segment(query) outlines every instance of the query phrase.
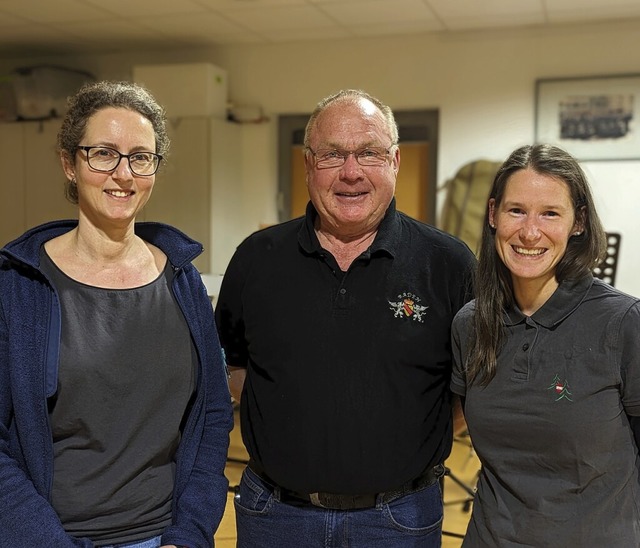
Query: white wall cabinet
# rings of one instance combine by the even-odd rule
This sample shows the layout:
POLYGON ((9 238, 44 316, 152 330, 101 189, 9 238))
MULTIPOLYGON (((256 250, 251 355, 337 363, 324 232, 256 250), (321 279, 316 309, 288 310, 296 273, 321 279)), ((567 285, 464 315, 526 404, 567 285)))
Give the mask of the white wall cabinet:
POLYGON ((248 234, 246 226, 251 223, 246 207, 243 182, 244 176, 243 168, 244 158, 242 154, 243 144, 243 126, 211 118, 210 130, 211 142, 210 154, 211 194, 210 210, 211 214, 210 237, 211 250, 210 263, 211 267, 209 272, 215 274, 223 274, 237 246, 248 234))
POLYGON ((24 196, 25 198, 24 161, 24 148, 22 136, 22 128, 16 124, 0 124, 0 165, 2 165, 2 174, 0 178, 0 190, 2 198, 0 200, 0 245, 3 245, 25 231, 26 219, 24 196))
POLYGON ((168 126, 171 143, 170 152, 157 176, 153 193, 143 213, 144 219, 166 222, 178 228, 204 245, 205 252, 193 262, 201 273, 223 273, 237 243, 232 234, 240 222, 242 194, 241 177, 241 127, 236 124, 209 117, 185 117, 170 120, 168 126))
POLYGON ((60 118, 50 120, 0 124, 0 164, 2 168, 0 179, 0 187, 2 198, 0 202, 0 244, 3 245, 33 226, 56 219, 77 218, 76 206, 67 201, 64 195, 65 178, 56 149, 57 134, 61 123, 60 118))
POLYGON ((194 263, 200 271, 208 271, 209 259, 210 193, 208 160, 209 156, 209 131, 206 118, 184 118, 175 120, 168 124, 168 131, 171 142, 170 151, 157 174, 153 192, 141 216, 148 221, 159 221, 175 226, 204 245, 205 251, 194 263))

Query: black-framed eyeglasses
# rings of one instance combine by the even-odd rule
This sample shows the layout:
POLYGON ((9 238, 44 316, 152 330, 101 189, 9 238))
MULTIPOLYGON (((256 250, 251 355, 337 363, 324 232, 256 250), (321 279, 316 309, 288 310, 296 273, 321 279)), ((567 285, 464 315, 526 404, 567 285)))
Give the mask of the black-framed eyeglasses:
POLYGON ((128 154, 124 154, 112 148, 100 146, 78 146, 77 149, 85 151, 88 164, 93 170, 103 172, 112 172, 117 168, 123 158, 127 159, 131 171, 134 175, 141 176, 150 176, 156 174, 163 156, 152 152, 141 151, 128 154))
POLYGON ((364 147, 353 151, 338 149, 321 149, 314 150, 308 146, 307 149, 315 158, 315 167, 319 169, 339 167, 344 165, 349 156, 352 154, 360 166, 381 166, 386 164, 391 151, 395 145, 393 143, 389 148, 379 147, 364 147))

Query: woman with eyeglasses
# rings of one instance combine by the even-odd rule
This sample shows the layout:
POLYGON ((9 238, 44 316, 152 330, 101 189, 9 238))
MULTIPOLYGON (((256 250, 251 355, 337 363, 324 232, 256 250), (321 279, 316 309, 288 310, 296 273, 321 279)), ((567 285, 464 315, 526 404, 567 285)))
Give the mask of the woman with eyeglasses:
POLYGON ((78 206, 78 221, 56 221, 32 229, 2 249, 0 260, 0 540, 0 546, 29 547, 209 547, 225 507, 228 483, 223 474, 233 416, 224 363, 216 335, 212 308, 200 276, 191 262, 203 247, 174 228, 158 223, 136 223, 136 218, 152 194, 156 172, 169 146, 163 110, 145 89, 127 82, 102 82, 85 85, 71 100, 57 140, 60 156, 67 181, 67 197, 78 206))

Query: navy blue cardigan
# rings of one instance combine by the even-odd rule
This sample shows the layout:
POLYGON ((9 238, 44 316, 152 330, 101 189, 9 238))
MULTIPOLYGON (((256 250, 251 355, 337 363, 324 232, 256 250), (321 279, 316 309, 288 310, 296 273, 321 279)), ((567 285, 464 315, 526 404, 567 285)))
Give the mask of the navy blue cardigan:
MULTIPOLYGON (((53 449, 46 400, 56 391, 60 326, 60 311, 57 295, 39 268, 39 253, 41 244, 75 227, 77 221, 56 221, 32 229, 3 248, 0 254, 0 545, 18 548, 92 546, 88 539, 73 538, 65 532, 50 502, 53 465, 53 449)), ((173 291, 187 321, 199 358, 200 365, 196 397, 177 452, 172 524, 163 532, 162 543, 199 548, 213 545, 213 535, 221 519, 226 503, 228 483, 224 475, 230 428, 234 425, 223 357, 215 328, 212 308, 199 274, 191 262, 202 250, 202 246, 174 228, 158 223, 138 223, 135 231, 140 237, 158 247, 166 254, 175 271, 173 291)))

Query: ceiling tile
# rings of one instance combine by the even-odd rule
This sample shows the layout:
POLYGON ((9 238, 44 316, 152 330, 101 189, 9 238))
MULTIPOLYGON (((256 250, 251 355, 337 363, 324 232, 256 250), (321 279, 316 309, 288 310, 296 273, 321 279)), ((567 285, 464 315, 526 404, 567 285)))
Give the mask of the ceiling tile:
POLYGON ((299 29, 295 28, 262 32, 261 34, 269 41, 275 43, 279 43, 299 41, 322 40, 331 40, 348 38, 350 35, 347 30, 342 29, 335 27, 327 27, 325 28, 313 28, 299 29))
POLYGON ((47 26, 32 23, 28 25, 13 26, 0 29, 3 42, 9 42, 16 43, 20 42, 25 43, 48 43, 52 41, 59 42, 64 40, 64 36, 58 31, 56 31, 47 26))
POLYGON ((261 33, 266 32, 288 30, 294 31, 308 29, 326 28, 336 24, 318 9, 310 6, 297 6, 285 7, 279 6, 268 10, 252 9, 225 12, 226 17, 244 27, 261 33))
POLYGON ((640 0, 134 0, 0 0, 0 57, 28 55, 39 49, 46 53, 100 51, 107 53, 133 47, 149 49, 188 46, 208 46, 222 44, 267 43, 301 40, 329 40, 354 36, 377 36, 435 31, 452 33, 471 29, 481 30, 528 25, 549 25, 601 21, 615 19, 640 20, 640 0))
POLYGON ((27 22, 22 18, 16 16, 9 13, 3 12, 0 9, 0 27, 7 26, 15 26, 21 28, 27 25, 27 22))
POLYGON ((424 0, 444 23, 449 30, 455 30, 529 25, 546 23, 542 0, 458 0, 454 1, 448 0, 424 0))
POLYGON ((441 30, 441 24, 436 21, 407 21, 403 22, 397 22, 389 24, 375 24, 365 25, 352 29, 354 34, 359 37, 369 37, 394 35, 413 34, 441 30))
POLYGON ((547 3, 547 8, 548 19, 551 23, 576 22, 583 20, 606 19, 613 19, 635 17, 640 17, 640 1, 636 0, 554 0, 547 3))
POLYGON ((196 13, 206 11, 206 8, 190 0, 124 0, 109 0, 106 2, 103 0, 83 0, 88 4, 105 11, 117 14, 123 19, 141 16, 152 18, 160 15, 169 14, 185 14, 196 13))
POLYGON ((141 45, 146 43, 156 45, 166 39, 155 32, 144 29, 132 22, 124 21, 106 21, 96 21, 76 23, 59 24, 55 26, 61 31, 67 33, 72 37, 80 38, 87 43, 97 43, 104 44, 109 51, 120 51, 129 47, 134 46, 141 45))
POLYGON ((197 34, 203 36, 219 33, 228 34, 240 34, 245 30, 240 26, 217 14, 208 12, 196 14, 188 14, 156 17, 145 19, 139 18, 139 24, 150 30, 155 30, 169 36, 183 37, 192 34, 197 34))
MULTIPOLYGON (((364 25, 375 24, 378 28, 387 23, 391 25, 398 22, 423 21, 436 21, 433 12, 420 0, 395 0, 391 3, 387 0, 360 0, 350 2, 330 3, 318 4, 319 9, 331 16, 337 22, 344 26, 351 25, 360 27, 364 25)), ((359 29, 354 28, 354 33, 359 29)))
POLYGON ((454 0, 422 0, 427 4, 441 17, 445 19, 450 17, 473 16, 497 16, 495 17, 540 14, 543 14, 543 2, 539 0, 454 0))
POLYGON ((197 35, 196 36, 192 35, 181 39, 183 42, 188 43, 194 47, 202 47, 214 45, 231 45, 254 44, 264 44, 265 40, 264 37, 252 32, 243 31, 238 33, 220 33, 208 34, 207 36, 197 35))
POLYGON ((7 3, 0 4, 0 10, 10 9, 13 14, 19 17, 22 17, 30 21, 43 23, 100 20, 105 18, 105 11, 97 8, 86 3, 75 0, 58 0, 46 2, 37 2, 29 1, 14 2, 10 5, 7 3))
POLYGON ((270 9, 274 7, 299 6, 307 5, 307 0, 193 0, 201 5, 219 12, 235 11, 245 9, 270 9))

